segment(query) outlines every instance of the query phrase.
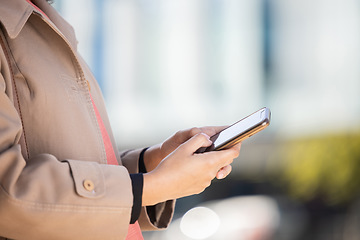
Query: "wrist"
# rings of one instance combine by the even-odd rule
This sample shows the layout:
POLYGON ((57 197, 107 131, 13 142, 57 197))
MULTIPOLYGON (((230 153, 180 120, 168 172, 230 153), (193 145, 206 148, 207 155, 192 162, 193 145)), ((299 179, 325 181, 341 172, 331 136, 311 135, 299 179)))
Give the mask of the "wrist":
POLYGON ((161 155, 160 144, 159 144, 152 146, 147 149, 144 154, 143 159, 145 166, 148 172, 150 172, 155 169, 162 159, 161 155))
POLYGON ((142 205, 145 206, 151 206, 164 201, 166 200, 166 196, 164 196, 164 191, 162 191, 163 184, 162 186, 161 182, 155 172, 153 171, 154 172, 147 173, 143 175, 143 186, 142 205))

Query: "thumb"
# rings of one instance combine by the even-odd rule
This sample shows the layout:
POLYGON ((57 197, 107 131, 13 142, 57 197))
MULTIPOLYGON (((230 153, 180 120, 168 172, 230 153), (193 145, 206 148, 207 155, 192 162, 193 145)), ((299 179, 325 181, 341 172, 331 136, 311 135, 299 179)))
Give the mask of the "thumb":
POLYGON ((186 148, 186 151, 190 151, 193 153, 202 147, 207 147, 211 145, 212 143, 209 136, 207 134, 203 133, 199 133, 192 137, 182 145, 184 146, 182 147, 186 148))

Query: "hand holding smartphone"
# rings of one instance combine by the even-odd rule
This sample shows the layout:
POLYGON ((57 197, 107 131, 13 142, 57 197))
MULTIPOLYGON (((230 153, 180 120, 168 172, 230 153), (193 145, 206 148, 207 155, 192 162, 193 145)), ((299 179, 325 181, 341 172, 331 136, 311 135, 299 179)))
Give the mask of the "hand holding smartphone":
POLYGON ((271 114, 270 109, 265 107, 242 119, 228 127, 216 134, 209 139, 214 143, 209 147, 205 148, 201 148, 196 152, 199 153, 211 151, 216 151, 224 149, 229 148, 266 128, 270 123, 271 114))

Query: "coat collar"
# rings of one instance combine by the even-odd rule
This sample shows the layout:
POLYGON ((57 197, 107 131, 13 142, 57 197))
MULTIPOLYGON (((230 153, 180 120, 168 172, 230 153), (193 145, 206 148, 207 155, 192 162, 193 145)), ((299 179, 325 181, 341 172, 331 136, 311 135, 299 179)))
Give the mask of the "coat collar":
POLYGON ((0 0, 0 22, 2 23, 10 38, 16 38, 24 26, 31 14, 33 13, 34 9, 31 5, 24 0, 0 0))
POLYGON ((73 48, 76 50, 77 42, 73 28, 61 17, 55 9, 44 0, 34 0, 35 5, 40 9, 36 8, 25 0, 0 0, 0 21, 4 27, 10 38, 15 39, 21 31, 31 15, 35 13, 48 20, 48 24, 57 29, 59 33, 65 37, 73 48))

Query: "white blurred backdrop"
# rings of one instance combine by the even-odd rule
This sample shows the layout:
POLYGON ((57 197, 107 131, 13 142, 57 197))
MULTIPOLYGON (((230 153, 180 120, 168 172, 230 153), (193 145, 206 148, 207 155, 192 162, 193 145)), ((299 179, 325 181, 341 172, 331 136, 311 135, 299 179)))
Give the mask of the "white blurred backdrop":
POLYGON ((265 105, 272 109, 274 118, 271 131, 280 131, 286 135, 310 133, 314 131, 331 131, 357 127, 360 113, 359 102, 360 26, 359 1, 351 0, 282 1, 277 0, 156 0, 57 0, 54 4, 75 28, 79 42, 79 49, 100 81, 107 103, 114 132, 120 146, 129 147, 158 142, 180 128, 216 124, 229 124, 265 105))
MULTIPOLYGON (((147 146, 160 142, 179 129, 196 126, 229 124, 267 105, 272 111, 272 122, 269 128, 243 144, 240 158, 233 165, 233 178, 241 179, 245 176, 256 179, 264 177, 276 147, 289 140, 331 134, 359 132, 360 113, 360 1, 354 0, 133 0, 55 0, 53 4, 74 27, 79 41, 79 50, 90 66, 98 80, 103 91, 112 125, 119 147, 123 149, 147 146)), ((308 177, 305 181, 312 181, 320 175, 314 170, 323 168, 331 157, 328 156, 329 149, 338 153, 334 146, 323 150, 326 161, 316 166, 304 165, 299 175, 308 177)), ((307 151, 308 156, 290 153, 300 159, 311 159, 321 147, 312 145, 307 151)), ((338 175, 336 171, 328 175, 338 176, 346 187, 358 173, 338 175)), ((276 206, 269 210, 280 224, 271 227, 283 226, 284 212, 274 213, 276 206)), ((348 155, 357 161, 358 157, 344 147, 344 159, 338 158, 340 164, 345 164, 348 155)), ((188 210, 207 199, 202 199, 178 210, 180 217, 188 210)), ((295 231, 296 226, 303 226, 305 218, 287 227, 295 231)), ((315 200, 316 186, 308 191, 315 200)), ((279 167, 275 160, 270 169, 279 167)), ((336 196, 338 190, 330 186, 336 196)), ((306 186, 300 181, 301 191, 306 186)), ((223 189, 231 185, 222 184, 223 189)), ((186 239, 182 234, 178 239, 186 239)))

